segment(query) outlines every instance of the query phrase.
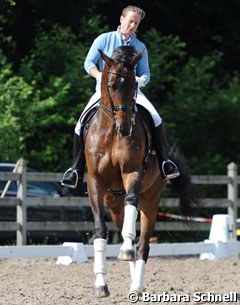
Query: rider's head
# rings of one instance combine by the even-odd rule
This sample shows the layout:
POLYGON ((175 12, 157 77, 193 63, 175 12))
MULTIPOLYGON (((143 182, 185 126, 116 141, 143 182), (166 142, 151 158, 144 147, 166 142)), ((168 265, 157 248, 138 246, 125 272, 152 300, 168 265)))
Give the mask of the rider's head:
POLYGON ((135 33, 141 21, 145 16, 145 12, 140 8, 135 6, 131 6, 131 5, 123 9, 120 19, 120 29, 121 33, 127 37, 135 33))
POLYGON ((145 12, 140 8, 135 6, 130 5, 128 6, 122 10, 122 16, 124 16, 129 12, 133 12, 139 14, 141 16, 141 20, 143 20, 145 16, 145 12))

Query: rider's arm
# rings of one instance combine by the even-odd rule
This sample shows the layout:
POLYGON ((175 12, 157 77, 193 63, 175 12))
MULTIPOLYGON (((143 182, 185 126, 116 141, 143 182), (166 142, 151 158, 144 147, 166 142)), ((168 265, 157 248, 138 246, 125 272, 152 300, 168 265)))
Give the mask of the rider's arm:
MULTIPOLYGON (((84 67, 87 73, 98 80, 101 76, 101 73, 97 65, 99 63, 100 55, 98 49, 101 49, 101 51, 104 47, 104 33, 96 38, 90 48, 86 58, 84 62, 84 67)), ((100 65, 102 65, 101 61, 100 60, 100 65)))
POLYGON ((142 48, 142 56, 140 60, 138 61, 136 71, 136 79, 139 88, 144 87, 150 80, 150 71, 149 64, 148 53, 146 48, 145 45, 143 50, 142 48))

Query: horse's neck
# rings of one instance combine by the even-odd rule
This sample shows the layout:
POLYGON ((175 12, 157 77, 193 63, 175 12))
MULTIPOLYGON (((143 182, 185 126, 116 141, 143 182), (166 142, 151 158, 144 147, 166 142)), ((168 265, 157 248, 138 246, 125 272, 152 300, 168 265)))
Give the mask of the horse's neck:
POLYGON ((98 125, 98 128, 101 128, 102 130, 106 130, 114 127, 114 116, 113 116, 110 100, 109 103, 105 101, 109 98, 103 95, 101 95, 100 102, 100 106, 98 109, 98 110, 95 115, 95 119, 98 125))

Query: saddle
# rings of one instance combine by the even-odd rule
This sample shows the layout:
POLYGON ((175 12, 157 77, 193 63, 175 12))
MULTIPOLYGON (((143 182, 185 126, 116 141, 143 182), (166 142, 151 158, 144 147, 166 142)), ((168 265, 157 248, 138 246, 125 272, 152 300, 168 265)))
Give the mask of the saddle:
POLYGON ((151 115, 150 114, 143 106, 139 105, 137 105, 137 115, 143 127, 147 141, 147 146, 146 153, 145 157, 143 161, 143 173, 145 173, 149 164, 151 160, 152 156, 156 154, 154 148, 153 134, 155 126, 154 127, 154 122, 151 115))

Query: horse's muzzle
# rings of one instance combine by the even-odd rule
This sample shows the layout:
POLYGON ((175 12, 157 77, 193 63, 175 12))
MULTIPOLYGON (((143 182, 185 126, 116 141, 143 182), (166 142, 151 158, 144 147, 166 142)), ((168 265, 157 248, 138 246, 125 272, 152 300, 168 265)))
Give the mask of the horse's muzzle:
POLYGON ((123 124, 119 124, 117 120, 116 122, 116 130, 119 137, 124 137, 131 136, 132 130, 132 124, 130 123, 124 122, 123 124))

